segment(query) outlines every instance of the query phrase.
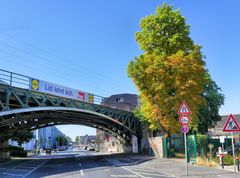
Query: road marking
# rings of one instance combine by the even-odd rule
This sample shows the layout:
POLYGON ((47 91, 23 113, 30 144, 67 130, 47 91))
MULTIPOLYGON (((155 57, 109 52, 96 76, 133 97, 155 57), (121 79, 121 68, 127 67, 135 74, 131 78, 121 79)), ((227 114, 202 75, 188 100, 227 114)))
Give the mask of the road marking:
POLYGON ((103 170, 106 172, 110 172, 112 170, 108 169, 103 170))
POLYGON ((22 175, 10 173, 0 173, 0 175, 3 175, 14 176, 17 177, 15 176, 19 177, 22 177, 22 175))
MULTIPOLYGON (((132 171, 129 169, 125 167, 121 167, 121 168, 126 170, 140 177, 145 178, 147 177, 142 176, 139 174, 133 171, 132 171)), ((119 164, 118 164, 114 161, 109 159, 103 158, 104 159, 110 162, 115 165, 119 166, 119 164)), ((119 159, 118 161, 120 162, 119 159)))
POLYGON ((156 171, 152 170, 147 170, 142 168, 130 167, 129 169, 133 170, 134 171, 142 171, 152 173, 156 173, 156 171))
POLYGON ((16 167, 28 168, 32 169, 36 167, 30 166, 26 166, 20 165, 16 167))
POLYGON ((47 161, 43 162, 43 163, 36 167, 32 170, 30 171, 21 178, 24 178, 26 177, 36 170, 49 161, 48 159, 47 161))
POLYGON ((26 170, 15 168, 10 169, 12 170, 25 172, 28 172, 30 170, 26 170))
POLYGON ((159 174, 149 173, 141 172, 137 172, 140 174, 152 176, 157 176, 161 177, 159 176, 163 177, 161 176, 168 177, 172 177, 172 176, 160 174, 159 172, 159 174))
POLYGON ((82 167, 81 162, 79 162, 80 172, 81 175, 83 175, 83 171, 82 167))
POLYGON ((143 176, 125 167, 120 167, 122 168, 140 177, 145 178, 147 178, 143 176))
POLYGON ((112 177, 116 177, 119 178, 117 177, 122 178, 128 177, 126 178, 135 177, 139 177, 136 175, 132 175, 126 174, 128 175, 125 174, 123 175, 109 175, 112 177))

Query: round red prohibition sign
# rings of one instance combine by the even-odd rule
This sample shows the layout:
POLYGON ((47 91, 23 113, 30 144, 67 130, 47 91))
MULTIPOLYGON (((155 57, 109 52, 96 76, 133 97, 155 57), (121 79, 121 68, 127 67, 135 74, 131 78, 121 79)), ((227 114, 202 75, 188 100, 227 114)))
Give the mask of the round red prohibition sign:
POLYGON ((187 115, 182 115, 181 117, 180 115, 179 122, 183 125, 188 125, 190 121, 190 117, 187 115))

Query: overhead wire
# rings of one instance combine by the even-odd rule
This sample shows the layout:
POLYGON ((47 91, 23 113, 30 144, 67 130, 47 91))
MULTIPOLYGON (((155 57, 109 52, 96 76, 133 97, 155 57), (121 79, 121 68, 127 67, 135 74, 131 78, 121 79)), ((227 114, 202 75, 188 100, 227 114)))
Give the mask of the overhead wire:
MULTIPOLYGON (((35 58, 39 58, 47 60, 46 59, 48 58, 44 58, 40 56, 38 56, 27 51, 16 47, 12 45, 6 43, 0 42, 0 46, 1 44, 13 49, 17 50, 24 53, 28 55, 30 55, 35 58)), ((69 77, 69 73, 67 73, 59 69, 59 65, 55 63, 54 66, 55 64, 55 68, 52 70, 59 71, 60 74, 64 76, 64 78, 67 78, 67 80, 71 80, 73 81, 71 77, 69 77)), ((48 67, 50 66, 46 65, 45 64, 46 68, 50 68, 48 67)), ((35 68, 35 70, 40 70, 36 68, 35 68)), ((8 53, 10 54, 8 55, 14 55, 12 54, 8 53)), ((97 82, 100 82, 98 79, 97 82)), ((99 88, 99 85, 96 86, 99 88)), ((17 57, 20 58, 18 55, 17 57)), ((42 62, 41 65, 43 65, 42 62)), ((87 77, 89 77, 88 74, 87 77)), ((105 89, 106 88, 102 89, 105 90, 105 89)), ((16 57, 16 55, 14 56, 16 57)), ((75 80, 74 82, 76 82, 75 80)))
MULTIPOLYGON (((50 75, 56 77, 54 78, 59 78, 59 75, 53 73, 47 72, 49 71, 42 70, 39 68, 34 67, 31 65, 26 65, 29 63, 24 63, 14 60, 10 58, 8 59, 6 59, 12 61, 11 65, 14 66, 18 66, 15 64, 17 64, 24 67, 25 68, 26 66, 26 69, 31 69, 35 71, 46 73, 50 75)), ((1 52, 11 56, 17 57, 17 58, 25 60, 23 57, 17 55, 4 51, 1 49, 0 50, 1 52)), ((84 80, 80 82, 84 84, 85 85, 91 87, 89 88, 93 88, 95 87, 88 82, 84 82, 84 80)), ((62 75, 64 76, 61 76, 61 78, 66 78, 64 79, 69 80, 73 82, 76 82, 76 80, 71 79, 73 78, 66 77, 66 75, 62 75)), ((102 87, 103 91, 105 90, 102 87)), ((70 88, 72 87, 67 86, 70 88)), ((50 82, 52 81, 47 81, 50 82)), ((92 93, 95 94, 97 93, 92 93)), ((80 88, 79 90, 81 90, 80 88)), ((86 90, 85 92, 87 92, 86 90)))
MULTIPOLYGON (((84 75, 91 76, 97 79, 107 81, 107 83, 110 83, 123 89, 126 89, 121 85, 118 84, 120 83, 112 82, 116 80, 108 80, 106 79, 110 77, 109 76, 105 76, 102 74, 95 71, 92 71, 85 66, 82 66, 77 63, 76 63, 73 61, 70 62, 75 65, 71 66, 65 65, 67 63, 64 63, 64 68, 69 68, 72 72, 73 70, 84 75), (79 71, 79 67, 82 69, 86 69, 88 70, 83 72, 83 70, 79 71)), ((35 45, 28 43, 13 36, 6 33, 0 33, 14 40, 19 42, 37 49, 38 50, 43 51, 43 52, 58 58, 62 59, 64 59, 60 61, 66 61, 67 59, 61 56, 49 51, 42 48, 40 48, 35 45)), ((21 49, 9 44, 0 42, 3 44, 11 48, 22 52, 29 55, 33 56, 37 58, 41 58, 41 59, 49 62, 49 59, 45 58, 45 57, 34 54, 31 52, 24 49, 21 49)), ((55 62, 57 65, 61 65, 61 63, 55 61, 55 62)))

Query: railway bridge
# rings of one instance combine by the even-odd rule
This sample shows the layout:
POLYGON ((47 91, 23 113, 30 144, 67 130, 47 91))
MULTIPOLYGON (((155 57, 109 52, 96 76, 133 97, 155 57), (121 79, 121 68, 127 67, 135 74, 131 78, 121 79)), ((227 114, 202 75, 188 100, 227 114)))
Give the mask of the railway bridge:
POLYGON ((141 123, 138 118, 136 118, 132 112, 107 106, 104 105, 104 97, 82 92, 82 93, 66 87, 62 87, 58 85, 53 86, 52 83, 45 82, 45 90, 59 92, 61 93, 56 95, 56 94, 42 90, 41 89, 43 81, 26 76, 0 69, 0 141, 2 143, 15 135, 19 131, 29 131, 55 125, 65 125, 69 124, 89 126, 106 132, 119 139, 122 143, 130 145, 132 144, 132 138, 134 137, 140 140, 141 136, 141 123), (74 93, 76 93, 82 97, 74 98, 74 93), (72 97, 64 96, 66 95, 70 95, 72 97))

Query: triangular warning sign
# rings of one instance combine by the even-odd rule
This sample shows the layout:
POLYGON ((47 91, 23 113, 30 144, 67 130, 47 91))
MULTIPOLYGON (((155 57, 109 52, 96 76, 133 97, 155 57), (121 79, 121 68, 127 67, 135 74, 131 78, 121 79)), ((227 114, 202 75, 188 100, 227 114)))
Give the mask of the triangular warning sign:
POLYGON ((179 109, 177 114, 180 115, 185 115, 183 114, 187 115, 192 113, 191 112, 188 106, 185 101, 183 101, 179 109))
POLYGON ((222 131, 225 132, 240 132, 240 128, 237 122, 233 116, 231 113, 227 120, 224 126, 222 131))

